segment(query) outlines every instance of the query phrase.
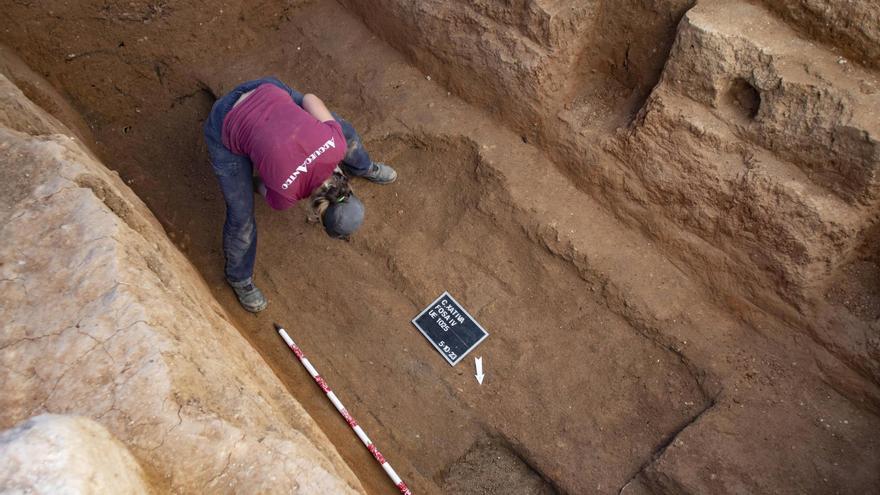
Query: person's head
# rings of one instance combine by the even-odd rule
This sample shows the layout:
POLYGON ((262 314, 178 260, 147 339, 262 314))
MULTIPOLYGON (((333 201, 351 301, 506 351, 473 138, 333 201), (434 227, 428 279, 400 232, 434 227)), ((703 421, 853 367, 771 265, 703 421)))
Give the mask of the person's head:
POLYGON ((354 196, 346 176, 337 168, 333 175, 312 193, 310 202, 311 210, 309 216, 309 220, 314 223, 321 222, 329 236, 339 239, 346 239, 362 225, 364 216, 364 204, 354 196))

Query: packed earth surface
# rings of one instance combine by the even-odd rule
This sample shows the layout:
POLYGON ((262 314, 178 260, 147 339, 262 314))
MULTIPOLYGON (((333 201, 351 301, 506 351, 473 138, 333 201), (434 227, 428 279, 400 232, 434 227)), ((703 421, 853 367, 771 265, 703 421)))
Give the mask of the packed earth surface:
MULTIPOLYGON (((161 1, 69 0, 49 3, 1 0, 3 72, 28 98, 61 121, 145 203, 179 251, 192 263, 233 325, 319 427, 368 494, 397 491, 272 328, 283 324, 414 493, 546 494, 783 493, 880 493, 880 62, 880 9, 875 2, 776 1, 445 1, 361 0, 161 1), (314 93, 355 125, 373 159, 396 167, 399 181, 383 186, 354 178, 352 187, 367 207, 365 225, 349 242, 333 240, 307 221, 305 206, 278 213, 259 200, 256 282, 269 298, 269 308, 255 316, 242 310, 224 279, 221 237, 225 206, 202 138, 202 125, 216 99, 243 81, 272 75, 301 91, 314 93), (445 290, 450 292, 491 334, 467 359, 451 368, 409 321, 445 290), (472 357, 482 357, 487 378, 477 383, 472 357)), ((132 477, 159 492, 188 490, 163 477, 160 463, 132 477)), ((6 428, 41 412, 58 412, 44 403, 2 421, 6 428)), ((246 485, 212 483, 205 492, 251 492, 246 485)), ((145 464, 151 453, 133 448, 123 462, 145 464)), ((225 339, 212 357, 223 368, 225 339)), ((204 325, 198 339, 212 340, 211 326, 204 325)), ((286 489, 262 484, 260 492, 286 489)))

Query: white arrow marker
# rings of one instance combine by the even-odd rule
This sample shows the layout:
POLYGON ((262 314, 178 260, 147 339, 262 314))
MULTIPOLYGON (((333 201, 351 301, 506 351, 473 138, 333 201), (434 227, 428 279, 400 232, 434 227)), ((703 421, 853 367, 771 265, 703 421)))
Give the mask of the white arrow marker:
POLYGON ((482 384, 484 377, 482 362, 482 357, 476 357, 475 360, 476 370, 476 374, 475 376, 479 384, 482 384))

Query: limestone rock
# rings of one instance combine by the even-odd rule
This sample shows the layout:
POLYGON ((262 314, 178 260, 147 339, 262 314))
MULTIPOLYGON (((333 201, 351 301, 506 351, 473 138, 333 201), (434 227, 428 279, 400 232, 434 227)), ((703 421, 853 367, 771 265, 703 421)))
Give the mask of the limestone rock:
POLYGON ((65 494, 99 494, 110 493, 122 495, 152 493, 142 470, 130 452, 101 425, 84 417, 45 414, 30 419, 14 428, 0 433, 0 493, 65 494))
POLYGON ((0 427, 7 428, 38 413, 78 414, 98 421, 130 449, 159 491, 195 493, 255 492, 356 493, 363 489, 322 432, 230 322, 194 268, 171 243, 152 214, 121 180, 89 155, 55 120, 42 113, 4 78, 0 76, 0 95, 8 111, 0 112, 0 261, 0 384, 0 427))

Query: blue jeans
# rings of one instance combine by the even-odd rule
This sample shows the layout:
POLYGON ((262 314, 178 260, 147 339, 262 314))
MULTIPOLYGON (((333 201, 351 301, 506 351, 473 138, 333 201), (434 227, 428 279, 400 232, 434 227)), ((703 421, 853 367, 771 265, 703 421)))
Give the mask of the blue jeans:
MULTIPOLYGON (((295 103, 302 107, 303 95, 274 78, 269 77, 243 83, 216 101, 204 125, 204 133, 211 162, 226 203, 226 217, 223 229, 223 248, 226 261, 225 274, 227 281, 234 286, 242 286, 252 281, 256 252, 257 235, 254 211, 253 165, 248 156, 235 154, 222 144, 222 127, 224 118, 241 95, 265 83, 273 84, 288 92, 295 103)), ((372 163, 359 136, 351 124, 334 113, 334 117, 340 124, 347 143, 347 151, 341 165, 348 175, 361 176, 369 173, 372 163)))

